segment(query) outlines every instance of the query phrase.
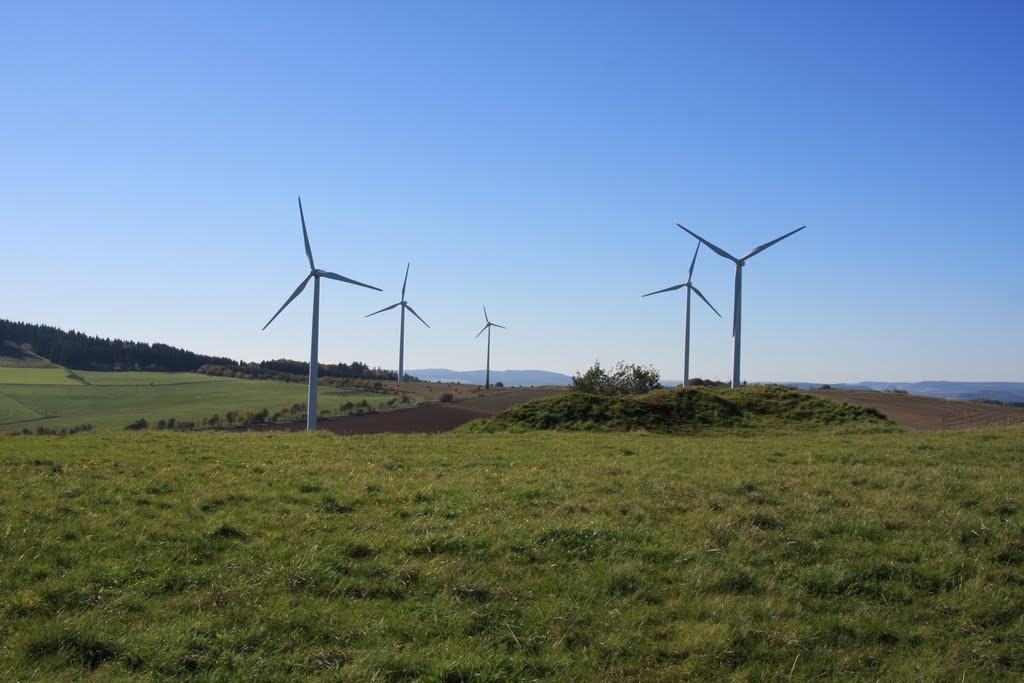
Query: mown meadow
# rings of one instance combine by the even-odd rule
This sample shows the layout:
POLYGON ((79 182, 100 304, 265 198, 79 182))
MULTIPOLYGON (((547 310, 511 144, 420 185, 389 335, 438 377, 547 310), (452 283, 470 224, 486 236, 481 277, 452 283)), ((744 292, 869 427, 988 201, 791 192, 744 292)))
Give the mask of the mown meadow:
MULTIPOLYGON (((194 421, 229 411, 252 412, 268 409, 270 413, 298 404, 306 404, 307 385, 269 380, 248 380, 191 373, 68 371, 63 368, 30 368, 0 367, 0 432, 13 432, 40 427, 55 430, 87 423, 96 429, 119 430, 142 418, 153 425, 161 420, 194 421)), ((364 392, 320 386, 317 405, 335 415, 344 403, 366 400, 373 408, 382 405, 389 397, 364 392)), ((304 408, 295 413, 301 417, 305 412, 304 408)))
POLYGON ((323 433, 88 433, 72 437, 0 438, 0 680, 265 680, 422 681, 935 680, 1020 680, 1024 670, 1024 427, 924 435, 875 425, 684 436, 550 431, 492 434, 465 431, 435 436, 338 437, 323 433))

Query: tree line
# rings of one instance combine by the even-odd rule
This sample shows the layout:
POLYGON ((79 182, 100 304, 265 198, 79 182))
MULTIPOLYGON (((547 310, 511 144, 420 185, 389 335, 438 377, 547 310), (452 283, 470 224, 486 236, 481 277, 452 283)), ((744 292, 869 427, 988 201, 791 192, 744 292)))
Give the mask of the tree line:
MULTIPOLYGON (((245 363, 228 358, 201 354, 160 343, 153 344, 92 336, 73 330, 67 331, 51 326, 0 319, 0 343, 7 341, 63 367, 76 370, 119 371, 199 372, 210 375, 291 381, 305 381, 309 367, 308 362, 281 359, 254 363, 245 363)), ((320 377, 351 380, 392 381, 397 380, 397 373, 367 366, 359 361, 348 364, 319 364, 320 377)))
MULTIPOLYGON (((195 370, 204 374, 249 379, 268 379, 291 382, 304 382, 308 380, 309 362, 280 359, 275 360, 243 363, 206 363, 195 370)), ((350 386, 347 382, 323 382, 330 379, 345 380, 366 380, 377 383, 397 380, 397 373, 379 368, 371 368, 363 363, 356 361, 350 364, 318 364, 318 377, 322 384, 332 384, 336 386, 350 386)), ((358 382, 350 385, 358 387, 358 382)))
POLYGON ((91 336, 74 330, 66 331, 52 326, 12 321, 0 318, 0 341, 9 341, 20 347, 27 345, 32 352, 58 365, 77 370, 97 370, 101 371, 124 370, 180 372, 193 372, 205 363, 234 364, 232 359, 199 354, 165 344, 152 344, 91 336))

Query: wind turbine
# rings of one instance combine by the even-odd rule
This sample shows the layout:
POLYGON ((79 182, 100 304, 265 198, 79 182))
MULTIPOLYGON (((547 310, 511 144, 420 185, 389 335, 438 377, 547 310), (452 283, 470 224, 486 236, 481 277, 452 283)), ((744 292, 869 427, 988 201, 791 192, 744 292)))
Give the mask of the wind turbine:
POLYGON ((474 337, 477 338, 486 330, 488 334, 487 339, 487 361, 486 370, 485 389, 489 389, 490 385, 489 377, 490 355, 490 348, 491 328, 496 327, 504 329, 508 329, 501 325, 494 323, 489 320, 485 305, 484 307, 485 319, 486 323, 483 329, 474 337))
POLYGON ((403 283, 401 297, 400 301, 392 305, 379 310, 364 317, 369 317, 395 308, 401 306, 400 346, 399 353, 399 382, 403 381, 404 377, 404 335, 405 311, 408 310, 426 326, 430 327, 415 311, 405 300, 405 295, 410 263, 408 263, 403 283))
POLYGON ((741 315, 742 270, 747 260, 784 239, 804 229, 805 225, 784 235, 755 248, 742 257, 737 258, 681 225, 676 225, 694 237, 722 257, 735 262, 735 280, 733 334, 734 342, 732 387, 736 388, 740 386, 741 315))
POLYGON ((316 429, 317 417, 318 344, 319 308, 320 278, 322 277, 381 291, 382 289, 356 281, 332 272, 321 270, 315 267, 304 218, 300 196, 299 206, 306 254, 309 260, 310 272, 286 301, 262 329, 265 330, 274 320, 304 289, 310 279, 314 280, 313 308, 309 373, 309 381, 307 423, 307 430, 312 431, 316 429))
POLYGON ((689 268, 687 282, 643 295, 645 297, 655 294, 678 290, 682 287, 686 289, 685 305, 684 342, 684 364, 683 387, 689 386, 690 313, 690 297, 691 291, 695 292, 720 318, 721 315, 692 282, 692 276, 700 244, 699 242, 689 268))

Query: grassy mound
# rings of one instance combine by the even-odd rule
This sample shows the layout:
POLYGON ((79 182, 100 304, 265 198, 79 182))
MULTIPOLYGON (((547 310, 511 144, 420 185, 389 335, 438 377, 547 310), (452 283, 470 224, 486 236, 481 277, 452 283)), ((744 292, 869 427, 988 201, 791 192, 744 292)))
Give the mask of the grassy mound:
POLYGON ((630 396, 609 396, 572 392, 521 404, 492 419, 476 421, 463 428, 469 431, 485 432, 545 430, 588 431, 632 431, 641 430, 660 433, 691 433, 702 429, 765 426, 805 425, 888 424, 887 418, 875 409, 858 407, 813 396, 779 386, 753 386, 737 390, 694 387, 654 391, 647 394, 630 396))

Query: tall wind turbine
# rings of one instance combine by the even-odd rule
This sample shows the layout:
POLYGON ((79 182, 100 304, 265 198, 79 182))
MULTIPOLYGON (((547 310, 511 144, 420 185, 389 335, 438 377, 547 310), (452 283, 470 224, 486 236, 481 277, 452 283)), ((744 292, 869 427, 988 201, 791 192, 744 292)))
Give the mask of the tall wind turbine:
POLYGON ((406 288, 410 263, 408 263, 403 283, 400 301, 392 305, 379 310, 364 317, 369 317, 395 308, 401 306, 400 344, 399 355, 399 376, 398 381, 402 382, 404 378, 404 337, 405 315, 406 309, 410 312, 426 326, 430 327, 408 304, 405 298, 406 288))
POLYGON ((265 330, 273 321, 304 289, 310 279, 314 280, 313 308, 309 373, 309 381, 307 423, 307 430, 312 431, 316 429, 317 417, 318 346, 319 307, 320 279, 322 277, 381 291, 383 291, 379 288, 359 282, 332 272, 321 270, 315 267, 304 218, 300 196, 299 205, 305 249, 310 267, 310 272, 286 301, 262 329, 265 330))
POLYGON ((686 289, 685 303, 684 344, 684 364, 683 387, 689 386, 690 313, 690 297, 691 291, 695 292, 720 318, 721 315, 700 291, 697 287, 692 284, 692 276, 700 244, 699 242, 689 268, 687 282, 643 295, 645 297, 655 294, 678 290, 682 287, 686 289))
POLYGON ((805 225, 784 235, 755 248, 742 257, 737 258, 681 225, 676 225, 681 228, 722 257, 735 262, 735 280, 733 334, 734 341, 732 388, 740 387, 741 315, 742 270, 747 260, 764 250, 790 236, 804 229, 805 225))
POLYGON ((487 361, 486 370, 485 389, 489 389, 490 385, 489 377, 490 355, 490 348, 491 328, 496 327, 504 329, 508 329, 501 325, 491 322, 487 314, 486 307, 484 306, 485 319, 486 323, 483 329, 474 337, 477 338, 486 330, 488 334, 487 339, 487 361))

